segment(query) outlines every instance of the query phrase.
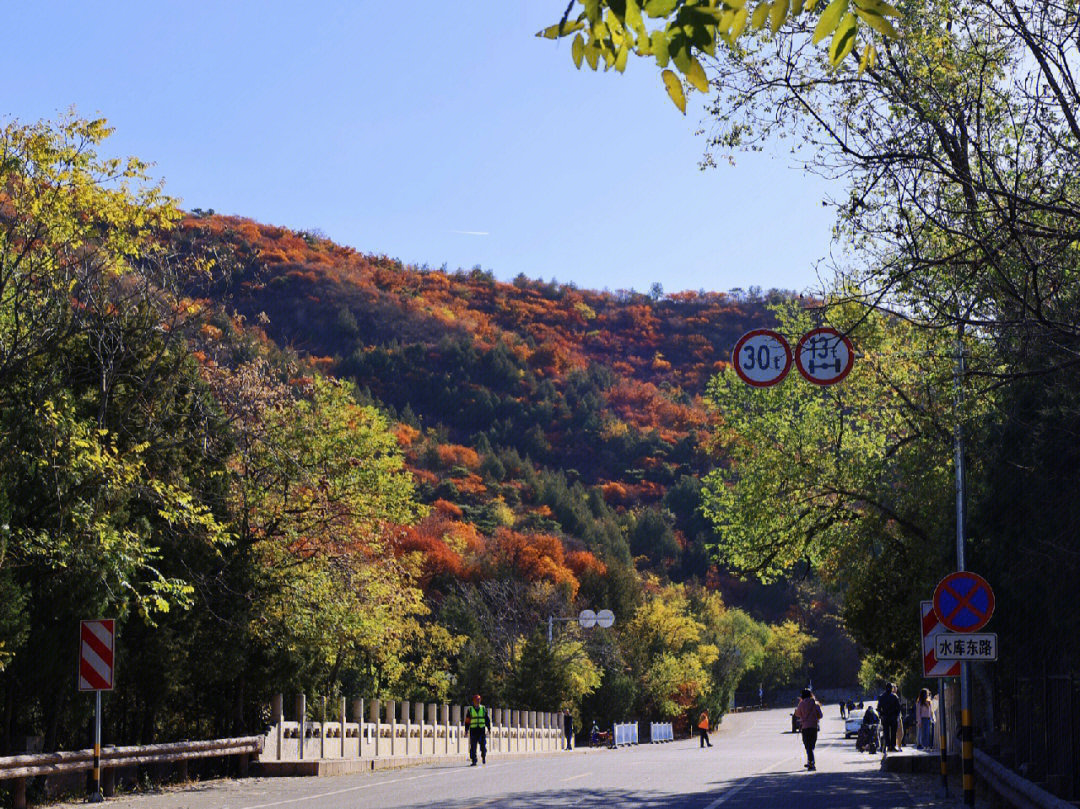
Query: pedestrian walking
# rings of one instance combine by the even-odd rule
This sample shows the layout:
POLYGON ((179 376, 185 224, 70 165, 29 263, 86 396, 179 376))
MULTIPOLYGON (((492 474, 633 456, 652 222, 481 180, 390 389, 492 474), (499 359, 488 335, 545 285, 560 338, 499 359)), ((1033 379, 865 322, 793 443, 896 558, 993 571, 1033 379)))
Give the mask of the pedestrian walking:
POLYGON ((878 712, 881 718, 883 728, 884 742, 887 746, 886 752, 897 752, 896 744, 901 707, 900 698, 896 695, 894 684, 886 682, 885 689, 878 699, 878 712))
POLYGON ((917 749, 933 749, 933 707, 929 690, 923 687, 920 692, 916 702, 916 707, 917 749))
POLYGON ((807 754, 807 762, 805 768, 810 771, 816 770, 815 754, 814 752, 818 735, 820 723, 823 713, 821 706, 810 689, 806 688, 802 692, 800 701, 796 709, 795 714, 799 722, 803 744, 807 754))
POLYGON ((697 725, 700 735, 700 742, 699 747, 703 749, 705 746, 712 747, 709 737, 710 721, 707 710, 703 710, 700 715, 697 725))
POLYGON ((469 753, 472 767, 478 764, 477 752, 479 747, 480 762, 486 765, 486 754, 487 750, 486 739, 487 730, 490 725, 489 710, 481 704, 481 698, 478 694, 473 696, 471 705, 466 709, 465 718, 465 725, 469 733, 469 753))
POLYGON ((846 706, 846 702, 842 699, 839 704, 840 711, 840 715, 841 719, 847 719, 846 706))
POLYGON ((574 723, 573 716, 568 708, 564 708, 563 715, 563 725, 565 741, 565 749, 570 751, 573 747, 574 735, 574 723))

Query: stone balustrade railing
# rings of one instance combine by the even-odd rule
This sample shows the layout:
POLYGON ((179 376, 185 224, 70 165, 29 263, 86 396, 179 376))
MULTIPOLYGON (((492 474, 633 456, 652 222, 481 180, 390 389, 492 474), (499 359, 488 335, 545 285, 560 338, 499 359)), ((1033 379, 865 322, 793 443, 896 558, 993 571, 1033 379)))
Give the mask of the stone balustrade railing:
MULTIPOLYGON (((353 700, 350 706, 343 698, 335 706, 338 720, 326 720, 327 704, 321 700, 317 721, 309 720, 305 696, 297 697, 295 715, 304 719, 284 720, 282 698, 279 694, 272 705, 272 725, 266 735, 261 761, 288 761, 446 756, 465 756, 468 750, 468 733, 464 727, 462 706, 390 700, 353 700)), ((562 749, 562 717, 560 713, 490 708, 491 726, 488 732, 488 750, 495 753, 521 753, 554 752, 562 749)))

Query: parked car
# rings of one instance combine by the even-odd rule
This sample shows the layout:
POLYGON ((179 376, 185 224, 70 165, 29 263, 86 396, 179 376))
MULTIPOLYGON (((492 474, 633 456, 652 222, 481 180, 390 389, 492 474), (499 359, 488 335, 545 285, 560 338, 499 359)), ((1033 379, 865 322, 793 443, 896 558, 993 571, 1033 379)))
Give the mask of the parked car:
POLYGON ((849 714, 845 721, 845 739, 849 739, 858 735, 863 723, 863 718, 864 714, 861 711, 854 715, 849 714))

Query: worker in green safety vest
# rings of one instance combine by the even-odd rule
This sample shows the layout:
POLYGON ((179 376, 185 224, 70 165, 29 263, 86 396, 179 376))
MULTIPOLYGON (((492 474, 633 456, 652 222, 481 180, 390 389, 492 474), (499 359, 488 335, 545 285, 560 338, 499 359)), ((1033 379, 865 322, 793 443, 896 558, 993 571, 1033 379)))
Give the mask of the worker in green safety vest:
POLYGON ((469 752, 472 766, 476 766, 478 762, 477 755, 477 748, 479 747, 481 763, 486 764, 486 733, 490 723, 490 716, 487 708, 481 704, 481 698, 478 694, 473 696, 472 705, 467 708, 465 714, 465 725, 469 732, 469 752))

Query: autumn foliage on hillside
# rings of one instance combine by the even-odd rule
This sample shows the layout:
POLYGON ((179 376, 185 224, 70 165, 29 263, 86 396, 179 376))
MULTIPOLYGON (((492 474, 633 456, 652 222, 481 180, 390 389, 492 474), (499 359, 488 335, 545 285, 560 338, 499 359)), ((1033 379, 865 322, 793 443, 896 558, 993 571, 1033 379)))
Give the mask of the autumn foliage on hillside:
POLYGON ((408 531, 398 547, 401 553, 420 552, 426 586, 488 575, 510 567, 526 580, 546 580, 577 593, 580 573, 603 570, 605 555, 630 559, 622 518, 649 509, 662 513, 675 539, 644 555, 673 575, 705 577, 704 531, 691 499, 667 497, 679 480, 706 472, 710 461, 701 446, 712 425, 700 398, 707 378, 723 365, 740 333, 771 322, 762 299, 721 293, 597 292, 522 277, 503 284, 482 270, 448 272, 409 267, 390 257, 365 255, 313 233, 300 233, 243 219, 196 212, 185 219, 173 238, 179 251, 211 256, 215 267, 214 294, 247 325, 328 373, 348 379, 399 422, 396 431, 423 500, 435 506, 431 516, 408 531))

